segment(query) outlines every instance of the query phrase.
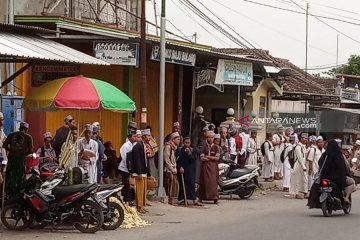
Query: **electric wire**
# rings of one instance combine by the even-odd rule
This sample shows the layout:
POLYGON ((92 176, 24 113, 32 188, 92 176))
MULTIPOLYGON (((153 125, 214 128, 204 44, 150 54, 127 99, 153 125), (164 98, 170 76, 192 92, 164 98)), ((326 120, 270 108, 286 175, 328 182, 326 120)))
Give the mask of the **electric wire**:
POLYGON ((241 41, 235 37, 210 18, 198 8, 189 1, 187 0, 180 0, 180 2, 206 22, 215 29, 220 32, 228 38, 233 42, 243 48, 249 49, 251 51, 258 57, 263 58, 270 61, 270 57, 268 55, 264 54, 260 51, 258 49, 256 50, 250 48, 245 44, 241 41))
POLYGON ((226 46, 230 46, 230 44, 225 42, 225 41, 215 35, 214 34, 214 33, 209 31, 209 30, 196 20, 186 8, 184 8, 176 3, 175 0, 171 0, 171 1, 174 5, 178 7, 179 11, 180 10, 186 15, 193 21, 197 24, 204 30, 213 38, 220 43, 226 45, 226 46))
MULTIPOLYGON (((339 30, 336 28, 325 22, 321 19, 317 17, 315 17, 316 19, 325 25, 334 30, 340 34, 357 43, 360 44, 360 41, 359 41, 352 37, 339 30)), ((292 2, 301 9, 305 11, 305 9, 300 5, 299 4, 292 0, 289 0, 292 2)))
POLYGON ((320 6, 325 7, 327 8, 336 10, 344 12, 353 14, 358 15, 360 15, 360 13, 352 11, 345 9, 343 9, 327 5, 317 3, 308 1, 309 0, 302 0, 300 1, 306 2, 320 6))
MULTIPOLYGON (((289 12, 305 15, 306 13, 295 10, 290 9, 276 6, 271 5, 257 2, 249 0, 242 0, 249 3, 255 4, 266 7, 272 8, 289 12)), ((325 16, 314 14, 309 14, 309 16, 325 19, 332 20, 340 22, 354 25, 359 26, 360 26, 360 23, 356 23, 349 21, 337 18, 325 16)))
MULTIPOLYGON (((239 11, 234 9, 234 8, 229 7, 221 2, 217 0, 212 0, 212 1, 229 10, 230 11, 231 11, 254 22, 267 28, 268 29, 270 29, 278 34, 300 43, 305 44, 305 41, 298 39, 279 30, 275 28, 270 25, 265 24, 255 19, 250 17, 239 11)), ((309 44, 309 46, 310 48, 315 49, 319 51, 327 54, 331 56, 336 56, 336 54, 320 48, 316 46, 309 44)), ((340 59, 344 59, 344 58, 340 56, 340 59)))

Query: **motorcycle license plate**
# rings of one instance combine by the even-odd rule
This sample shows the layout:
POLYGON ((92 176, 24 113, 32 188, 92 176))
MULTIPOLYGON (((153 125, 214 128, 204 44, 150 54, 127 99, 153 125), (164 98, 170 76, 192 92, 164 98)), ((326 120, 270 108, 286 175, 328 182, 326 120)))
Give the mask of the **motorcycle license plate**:
POLYGON ((332 187, 323 187, 320 189, 324 192, 332 192, 332 187))

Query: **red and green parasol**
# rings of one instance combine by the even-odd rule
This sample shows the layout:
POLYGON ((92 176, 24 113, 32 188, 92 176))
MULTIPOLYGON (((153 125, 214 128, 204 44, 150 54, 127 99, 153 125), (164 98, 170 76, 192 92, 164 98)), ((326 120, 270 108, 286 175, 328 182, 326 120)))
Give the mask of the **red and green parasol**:
POLYGON ((27 97, 25 99, 25 106, 31 110, 44 110, 67 109, 98 109, 102 108, 118 112, 132 112, 136 110, 135 104, 133 100, 120 90, 114 86, 106 82, 96 79, 79 76, 64 78, 51 81, 44 84, 33 92, 27 97))

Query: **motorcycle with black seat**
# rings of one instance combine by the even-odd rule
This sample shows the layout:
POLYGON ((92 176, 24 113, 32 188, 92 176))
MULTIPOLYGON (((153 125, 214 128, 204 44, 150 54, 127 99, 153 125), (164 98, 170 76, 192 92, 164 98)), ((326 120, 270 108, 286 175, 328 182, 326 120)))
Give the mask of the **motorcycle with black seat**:
POLYGON ((343 210, 345 214, 349 214, 351 210, 351 195, 350 198, 350 202, 345 202, 343 192, 338 188, 334 182, 326 178, 321 178, 320 185, 320 199, 319 199, 322 211, 324 216, 327 217, 331 216, 333 211, 342 210, 343 210))
POLYGON ((84 233, 95 233, 102 227, 104 220, 102 209, 95 199, 93 200, 90 198, 95 198, 95 194, 97 189, 97 184, 82 184, 70 186, 61 186, 59 182, 59 174, 64 181, 66 177, 64 173, 57 173, 53 176, 55 181, 48 180, 44 182, 41 181, 39 169, 33 168, 27 176, 24 185, 24 192, 18 196, 12 198, 7 201, 5 206, 1 212, 1 220, 5 227, 11 230, 22 230, 28 227, 40 229, 45 227, 50 224, 54 225, 65 224, 69 224, 73 227, 84 233))

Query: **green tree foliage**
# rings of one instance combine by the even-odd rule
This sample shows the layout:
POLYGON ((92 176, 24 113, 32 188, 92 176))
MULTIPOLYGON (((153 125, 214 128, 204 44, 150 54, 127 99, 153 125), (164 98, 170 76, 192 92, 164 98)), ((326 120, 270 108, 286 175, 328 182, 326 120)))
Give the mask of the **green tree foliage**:
POLYGON ((360 55, 351 55, 349 59, 348 58, 348 63, 337 68, 334 68, 325 73, 331 75, 342 73, 341 74, 357 75, 360 75, 360 55))

